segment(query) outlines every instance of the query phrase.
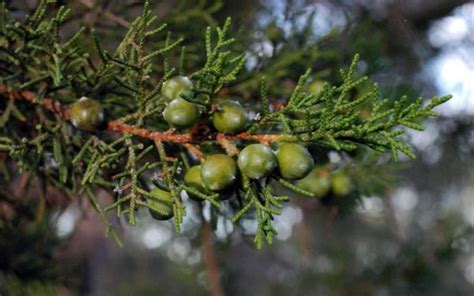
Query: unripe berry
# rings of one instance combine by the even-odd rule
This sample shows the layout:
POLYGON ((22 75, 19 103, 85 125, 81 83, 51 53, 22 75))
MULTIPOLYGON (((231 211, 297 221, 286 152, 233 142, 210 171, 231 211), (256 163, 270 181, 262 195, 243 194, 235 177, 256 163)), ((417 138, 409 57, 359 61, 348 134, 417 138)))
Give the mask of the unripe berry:
POLYGON ((172 205, 159 199, 160 198, 169 199, 172 197, 170 193, 166 191, 159 188, 155 188, 149 193, 152 195, 157 197, 158 199, 150 198, 147 199, 148 204, 154 208, 159 209, 159 211, 149 208, 149 212, 152 217, 157 220, 168 220, 174 216, 173 209, 172 205))
POLYGON ((99 102, 95 100, 86 97, 82 97, 81 99, 71 105, 69 111, 69 117, 71 122, 76 128, 87 131, 93 131, 103 122, 104 116, 103 108, 99 102))
MULTIPOLYGON (((213 194, 205 186, 202 180, 201 175, 202 165, 197 165, 190 168, 186 173, 184 177, 185 184, 200 192, 208 195, 213 194)), ((224 191, 219 193, 219 200, 225 200, 230 198, 233 196, 233 192, 228 191, 224 191)), ((192 194, 189 194, 189 198, 195 201, 201 202, 204 200, 192 194)))
POLYGON ((300 180, 296 181, 296 185, 301 188, 314 194, 316 198, 324 197, 329 191, 331 187, 331 180, 329 174, 325 169, 320 167, 316 167, 306 176, 300 180))
POLYGON ((270 175, 275 168, 277 164, 276 158, 273 153, 270 147, 260 144, 251 144, 244 148, 239 154, 238 161, 238 165, 242 173, 248 177, 254 179, 258 179, 270 175))
POLYGON ((179 98, 183 95, 186 97, 193 97, 193 85, 191 81, 188 77, 184 76, 176 76, 169 79, 163 83, 162 90, 162 95, 169 101, 179 98))
POLYGON ((185 173, 184 180, 185 184, 201 192, 205 192, 207 191, 202 181, 201 176, 201 165, 196 165, 187 170, 186 175, 185 173))
POLYGON ((219 132, 226 133, 230 134, 239 132, 245 130, 247 126, 249 121, 245 109, 236 101, 230 100, 226 100, 221 102, 217 104, 217 111, 213 114, 212 119, 213 125, 219 132))
POLYGON ((215 154, 207 157, 207 158, 202 165, 201 170, 201 178, 204 185, 206 189, 213 191, 220 191, 233 184, 237 177, 237 167, 235 161, 229 156, 225 154, 215 154))
POLYGON ((343 172, 336 172, 332 177, 332 182, 331 187, 332 185, 332 190, 336 196, 345 196, 349 194, 351 192, 352 188, 352 183, 350 178, 343 172))
POLYGON ((168 104, 163 112, 163 116, 166 122, 167 122, 172 126, 176 128, 187 128, 191 127, 199 120, 200 112, 198 106, 185 100, 185 99, 178 98, 173 100, 168 104))
POLYGON ((279 146, 277 153, 277 157, 280 175, 284 178, 289 180, 293 180, 302 178, 307 175, 314 166, 314 161, 311 155, 305 147, 299 144, 295 143, 284 143, 279 146))
MULTIPOLYGON (((187 170, 187 171, 184 177, 184 181, 186 185, 200 192, 204 193, 208 193, 208 191, 205 187, 202 181, 201 176, 201 165, 196 165, 187 170)), ((204 200, 192 194, 189 194, 189 198, 195 201, 196 201, 200 202, 204 200)))

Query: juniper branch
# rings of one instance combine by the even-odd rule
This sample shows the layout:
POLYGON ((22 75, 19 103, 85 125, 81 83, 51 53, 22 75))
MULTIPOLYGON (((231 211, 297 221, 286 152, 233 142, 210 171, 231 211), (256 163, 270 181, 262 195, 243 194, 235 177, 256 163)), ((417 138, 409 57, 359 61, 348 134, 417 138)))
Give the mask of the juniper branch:
MULTIPOLYGON (((359 77, 356 72, 357 54, 348 69, 340 71, 341 85, 326 84, 319 94, 305 92, 305 84, 311 74, 310 69, 301 76, 286 103, 272 109, 266 80, 262 79, 260 88, 262 113, 247 130, 236 134, 224 134, 196 127, 190 131, 178 132, 171 128, 161 114, 168 101, 160 93, 164 82, 177 72, 183 75, 186 56, 182 38, 165 33, 166 24, 155 26, 156 19, 151 12, 150 4, 146 1, 142 14, 130 24, 114 17, 114 19, 129 28, 117 48, 109 53, 97 32, 92 31, 94 53, 81 46, 83 28, 64 42, 59 34, 60 26, 66 21, 69 10, 63 6, 51 19, 47 17, 47 4, 43 1, 34 15, 19 23, 9 15, 4 4, 0 8, 0 97, 5 100, 5 108, 0 119, 0 151, 6 152, 21 170, 28 170, 47 178, 55 185, 72 194, 77 193, 76 184, 79 179, 91 202, 104 219, 104 213, 114 209, 118 215, 128 214, 130 224, 136 223, 135 210, 139 206, 161 211, 147 203, 147 199, 158 199, 149 191, 149 175, 153 174, 153 184, 166 189, 171 195, 171 200, 161 200, 172 205, 178 232, 186 210, 180 196, 183 190, 220 208, 219 194, 208 195, 183 184, 181 173, 183 165, 189 167, 189 161, 204 161, 207 147, 219 149, 232 156, 237 155, 241 147, 253 142, 268 144, 278 142, 304 142, 339 150, 350 151, 364 145, 377 151, 391 151, 394 159, 398 159, 399 152, 415 157, 402 137, 406 128, 422 130, 421 120, 437 115, 432 109, 448 100, 449 96, 434 98, 424 106, 421 98, 410 105, 404 96, 390 107, 386 100, 380 100, 377 84, 365 95, 355 98, 350 95, 351 91, 367 81, 367 77, 359 77), (69 104, 84 95, 98 99, 110 114, 110 120, 104 124, 104 129, 92 134, 81 132, 69 124, 70 115, 69 104), (116 201, 103 209, 99 208, 91 189, 96 186, 107 188, 115 187, 116 201), (361 105, 372 105, 370 116, 361 116, 361 105), (181 47, 179 62, 175 67, 173 55, 177 47, 181 47)), ((245 63, 245 53, 232 51, 235 39, 229 36, 231 22, 228 18, 222 27, 205 29, 205 63, 188 76, 193 80, 193 96, 181 96, 187 101, 198 104, 202 110, 202 120, 211 118, 222 89, 236 81, 245 63)), ((273 174, 261 182, 243 178, 242 183, 235 191, 243 196, 243 206, 234 216, 234 223, 246 215, 254 214, 258 224, 255 242, 258 247, 271 242, 276 232, 272 225, 273 218, 280 213, 281 203, 288 198, 272 193, 267 181, 274 178, 282 185, 299 194, 311 197, 312 194, 273 174)))

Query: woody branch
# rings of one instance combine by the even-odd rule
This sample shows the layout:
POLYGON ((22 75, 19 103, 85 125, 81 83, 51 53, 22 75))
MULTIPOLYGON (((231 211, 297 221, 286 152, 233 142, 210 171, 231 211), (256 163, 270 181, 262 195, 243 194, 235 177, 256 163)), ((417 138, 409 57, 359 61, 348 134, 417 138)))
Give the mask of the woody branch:
MULTIPOLYGON (((205 141, 216 141, 224 147, 231 154, 235 154, 236 150, 228 143, 232 141, 254 141, 262 143, 276 142, 283 140, 290 141, 295 137, 291 135, 273 134, 251 134, 247 132, 243 132, 233 135, 229 135, 221 133, 213 133, 204 136, 193 132, 180 134, 176 134, 168 130, 163 132, 154 131, 124 123, 118 120, 111 120, 106 125, 108 130, 120 133, 130 134, 138 137, 152 140, 156 142, 166 142, 180 144, 190 144, 194 142, 205 141)), ((6 85, 0 83, 0 94, 3 94, 10 98, 27 101, 33 103, 40 103, 46 109, 61 116, 65 120, 69 120, 69 108, 50 98, 43 98, 40 102, 36 102, 37 95, 33 92, 29 91, 18 91, 9 89, 6 85)))

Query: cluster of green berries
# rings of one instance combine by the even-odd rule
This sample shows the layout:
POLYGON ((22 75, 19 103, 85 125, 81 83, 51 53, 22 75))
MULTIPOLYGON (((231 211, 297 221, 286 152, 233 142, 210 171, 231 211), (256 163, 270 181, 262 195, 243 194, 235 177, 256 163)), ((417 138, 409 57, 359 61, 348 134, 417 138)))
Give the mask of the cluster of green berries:
MULTIPOLYGON (((174 128, 179 129, 185 129, 193 127, 199 121, 202 111, 202 106, 191 102, 186 99, 194 98, 193 84, 189 78, 184 76, 176 76, 164 82, 162 88, 162 96, 168 101, 162 114, 165 121, 174 128)), ((218 132, 227 133, 237 133, 246 129, 249 124, 249 120, 246 111, 237 101, 227 99, 217 102, 211 116, 213 126, 218 132)), ((104 111, 99 101, 84 97, 71 105, 69 111, 69 117, 72 123, 76 128, 90 132, 95 130, 104 121, 104 111)), ((199 99, 202 93, 195 97, 199 99)))
MULTIPOLYGON (((207 156, 202 164, 191 167, 184 175, 184 184, 204 194, 220 193, 221 199, 231 195, 225 193, 232 190, 232 186, 240 175, 256 180, 277 174, 282 178, 293 182, 299 187, 312 193, 319 198, 325 195, 331 190, 337 195, 347 195, 351 189, 351 180, 343 174, 339 173, 331 175, 322 173, 321 168, 314 168, 314 160, 306 147, 298 143, 280 143, 274 152, 270 146, 262 144, 250 144, 240 151, 236 159, 226 154, 215 154, 207 156)), ((200 119, 203 107, 188 100, 195 97, 193 84, 188 77, 176 76, 164 82, 162 89, 162 95, 167 102, 162 114, 165 121, 173 127, 179 129, 185 129, 193 127, 200 119)), ((232 134, 244 131, 250 123, 245 110, 237 101, 229 100, 222 100, 217 102, 213 109, 210 117, 213 126, 219 133, 232 134)), ((99 102, 83 97, 70 107, 69 116, 73 125, 79 129, 87 131, 93 131, 103 122, 104 112, 99 102)), ((163 220, 173 217, 173 205, 165 200, 172 200, 170 192, 155 187, 150 193, 157 198, 148 198, 151 214, 155 219, 163 220)))
POLYGON ((308 175, 301 179, 296 181, 295 183, 298 187, 310 192, 316 197, 322 197, 326 196, 330 192, 337 196, 345 196, 351 193, 353 186, 351 178, 343 171, 330 172, 326 167, 314 167, 308 175))
MULTIPOLYGON (((190 79, 184 76, 176 76, 164 82, 162 89, 162 96, 168 100, 167 105, 163 112, 163 117, 165 121, 175 128, 180 129, 185 129, 194 126, 198 121, 201 115, 201 110, 200 106, 194 103, 187 101, 186 98, 193 98, 194 94, 193 85, 190 79)), ((222 100, 216 104, 215 112, 212 115, 212 123, 216 130, 223 133, 236 133, 244 130, 248 125, 249 121, 245 110, 237 101, 229 100, 222 100)))
POLYGON ((231 187, 238 178, 239 173, 250 179, 259 179, 270 176, 278 167, 278 174, 283 178, 289 180, 296 180, 304 178, 311 170, 314 166, 313 158, 305 147, 297 143, 281 143, 276 153, 268 145, 258 144, 251 144, 245 147, 238 155, 237 160, 226 154, 215 154, 208 156, 202 164, 191 167, 186 173, 184 177, 185 184, 194 188, 202 192, 222 192, 231 187))

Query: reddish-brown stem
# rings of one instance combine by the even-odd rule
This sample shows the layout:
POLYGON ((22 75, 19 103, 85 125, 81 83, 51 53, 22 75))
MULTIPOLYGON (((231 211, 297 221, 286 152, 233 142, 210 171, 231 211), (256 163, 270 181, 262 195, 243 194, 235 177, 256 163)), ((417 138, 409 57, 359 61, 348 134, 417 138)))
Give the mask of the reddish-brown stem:
POLYGON ((201 151, 199 147, 190 143, 184 143, 183 145, 195 158, 201 162, 204 160, 204 156, 202 151, 201 151))
MULTIPOLYGON (((164 142, 180 144, 190 143, 204 141, 218 141, 227 150, 232 154, 237 153, 230 142, 235 141, 254 141, 262 143, 278 142, 282 140, 291 138, 292 136, 275 134, 251 134, 244 132, 233 135, 229 135, 221 133, 214 133, 204 136, 197 134, 193 132, 180 134, 174 133, 168 131, 162 132, 153 131, 124 123, 117 120, 112 120, 107 123, 107 129, 115 132, 134 135, 135 136, 152 140, 156 142, 164 142)), ((59 115, 66 120, 69 120, 69 108, 50 98, 42 98, 41 103, 44 108, 59 115)), ((23 100, 35 103, 37 96, 34 92, 28 91, 18 91, 9 89, 6 85, 0 84, 0 94, 7 94, 18 100, 23 100)))
POLYGON ((223 135, 225 134, 218 134, 216 138, 216 140, 225 150, 227 154, 233 156, 238 154, 238 150, 236 146, 223 135))
MULTIPOLYGON (((34 103, 37 96, 36 94, 30 91, 25 91, 17 92, 19 91, 9 89, 6 85, 0 84, 0 94, 7 94, 15 99, 23 100, 28 101, 34 103)), ((58 102, 57 102, 52 99, 48 98, 43 98, 42 103, 43 107, 54 113, 61 115, 64 119, 69 120, 69 114, 68 109, 63 106, 58 102)))

